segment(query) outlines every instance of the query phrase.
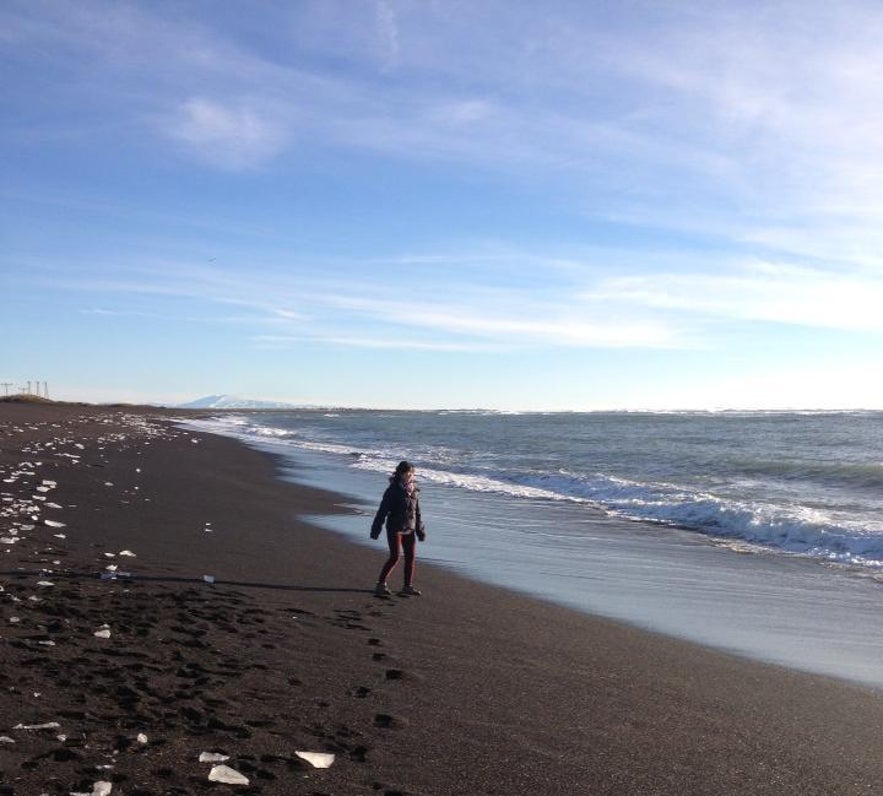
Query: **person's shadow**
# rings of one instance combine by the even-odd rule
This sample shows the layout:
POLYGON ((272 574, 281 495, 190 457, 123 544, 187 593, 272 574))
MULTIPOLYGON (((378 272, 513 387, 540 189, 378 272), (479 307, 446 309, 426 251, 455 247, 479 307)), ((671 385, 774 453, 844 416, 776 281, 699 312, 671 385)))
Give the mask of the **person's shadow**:
POLYGON ((5 576, 22 579, 42 576, 49 580, 63 580, 98 579, 111 582, 187 583, 200 584, 208 586, 234 586, 240 588, 269 589, 286 591, 367 594, 373 594, 373 589, 341 587, 335 586, 305 586, 293 584, 267 583, 262 582, 220 579, 214 576, 191 577, 187 576, 132 574, 128 573, 62 572, 48 573, 42 570, 34 571, 13 570, 0 573, 5 576))

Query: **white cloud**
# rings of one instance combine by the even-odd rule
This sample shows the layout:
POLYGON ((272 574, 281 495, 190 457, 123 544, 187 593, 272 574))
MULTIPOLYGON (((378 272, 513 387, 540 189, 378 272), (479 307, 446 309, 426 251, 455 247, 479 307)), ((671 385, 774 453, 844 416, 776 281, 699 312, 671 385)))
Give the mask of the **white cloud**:
POLYGON ((166 129, 169 135, 189 145, 197 155, 220 167, 235 170, 259 165, 277 155, 287 145, 287 135, 283 126, 265 114, 245 105, 224 104, 201 97, 195 97, 183 102, 166 129))
POLYGON ((583 294, 584 299, 594 301, 614 301, 633 306, 697 313, 716 320, 744 320, 799 325, 808 327, 883 332, 883 278, 856 273, 835 273, 794 266, 758 262, 719 274, 699 273, 665 273, 606 278, 596 288, 583 294))
POLYGON ((338 307, 345 306, 377 322, 395 324, 407 329, 428 331, 437 335, 474 338, 508 346, 556 346, 595 348, 667 348, 682 345, 675 330, 666 324, 647 320, 624 321, 605 317, 594 308, 575 306, 564 299, 553 306, 530 299, 527 295, 501 291, 495 295, 487 291, 480 302, 444 302, 410 299, 406 302, 368 299, 354 295, 337 297, 333 303, 338 307), (506 305, 517 305, 518 309, 505 310, 506 305))

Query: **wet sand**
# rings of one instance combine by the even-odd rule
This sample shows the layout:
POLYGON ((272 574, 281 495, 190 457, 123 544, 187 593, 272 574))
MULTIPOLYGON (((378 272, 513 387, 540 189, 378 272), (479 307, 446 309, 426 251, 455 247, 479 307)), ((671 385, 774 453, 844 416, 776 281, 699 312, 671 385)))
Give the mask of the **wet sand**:
POLYGON ((274 460, 232 440, 175 429, 158 410, 0 404, 0 783, 0 794, 92 793, 96 782, 111 782, 114 794, 256 793, 265 794, 863 794, 883 792, 883 698, 861 687, 731 657, 469 581, 441 569, 418 565, 423 598, 375 598, 370 590, 383 556, 304 523, 297 516, 336 511, 335 495, 277 481, 274 460), (212 763, 199 761, 200 752, 222 752, 249 785, 210 783, 212 763), (297 750, 334 753, 332 767, 318 770, 296 755, 297 750))

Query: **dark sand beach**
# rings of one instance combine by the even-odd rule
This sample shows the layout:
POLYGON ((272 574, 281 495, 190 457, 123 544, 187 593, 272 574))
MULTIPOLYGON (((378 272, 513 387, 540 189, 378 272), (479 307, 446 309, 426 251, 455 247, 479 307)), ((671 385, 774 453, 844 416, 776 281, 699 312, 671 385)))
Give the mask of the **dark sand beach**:
MULTIPOLYGON (((883 696, 865 688, 736 658, 476 583, 440 569, 418 565, 423 598, 375 598, 370 587, 384 555, 308 525, 298 516, 337 511, 335 495, 280 482, 273 459, 225 438, 178 430, 160 410, 0 403, 0 795, 97 793, 95 782, 110 783, 113 794, 517 794, 870 794, 883 793, 883 696), (198 760, 201 752, 222 752, 248 785, 210 783, 211 763, 198 760), (331 768, 312 768, 296 751, 334 753, 331 768)), ((432 543, 432 506, 425 506, 426 517, 432 543)))

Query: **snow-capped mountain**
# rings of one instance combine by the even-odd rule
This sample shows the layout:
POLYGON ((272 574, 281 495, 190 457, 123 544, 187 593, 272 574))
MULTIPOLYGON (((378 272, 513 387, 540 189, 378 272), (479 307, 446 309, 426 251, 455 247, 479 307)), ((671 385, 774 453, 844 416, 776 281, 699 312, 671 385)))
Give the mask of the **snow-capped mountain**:
POLYGON ((176 408, 191 409, 282 409, 302 408, 304 407, 289 403, 250 399, 239 396, 222 394, 223 395, 209 395, 184 404, 179 404, 176 408))

